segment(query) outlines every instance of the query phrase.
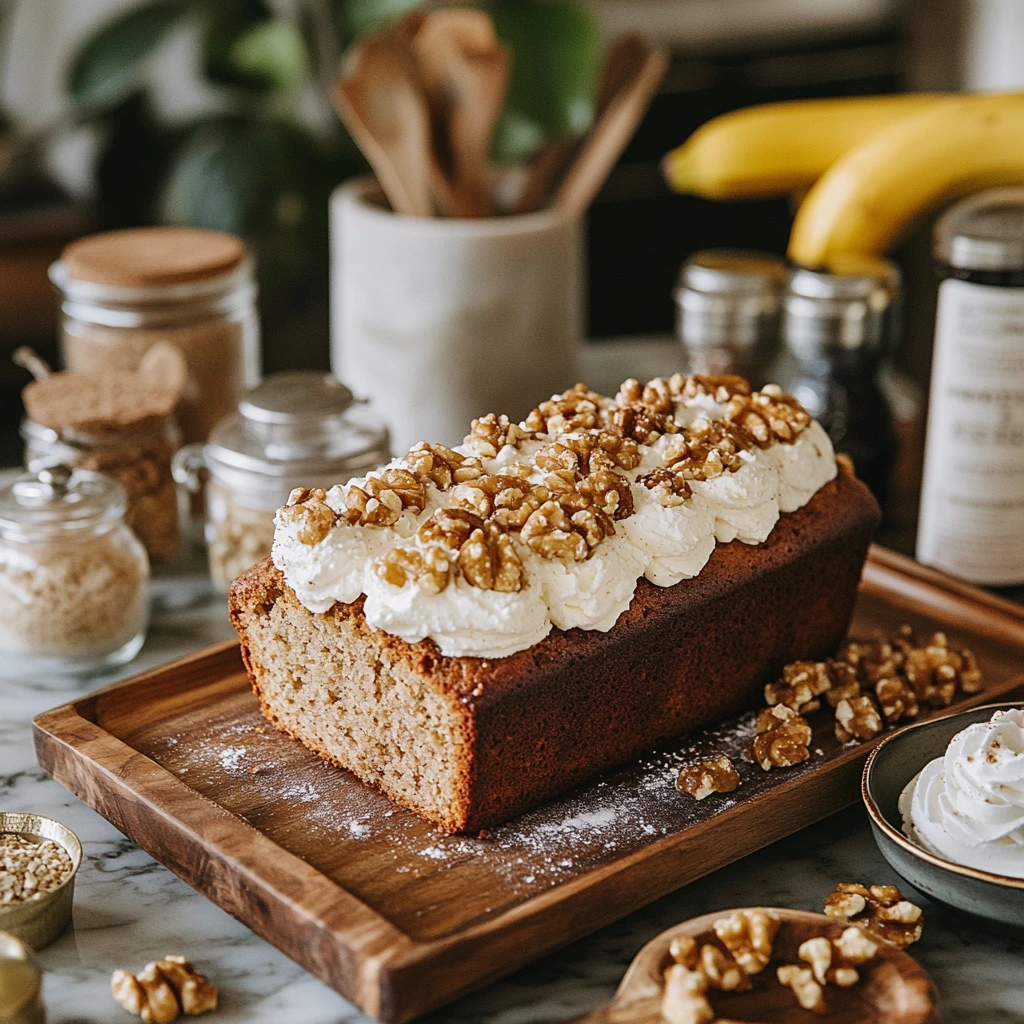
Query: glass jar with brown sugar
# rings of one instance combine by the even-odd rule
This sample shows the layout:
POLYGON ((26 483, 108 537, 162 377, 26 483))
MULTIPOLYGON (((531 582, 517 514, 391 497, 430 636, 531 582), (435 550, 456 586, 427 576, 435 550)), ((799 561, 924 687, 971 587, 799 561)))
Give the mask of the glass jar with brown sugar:
POLYGON ((187 381, 177 414, 184 442, 205 442, 214 424, 235 410, 244 391, 259 380, 259 331, 253 263, 242 240, 229 234, 189 228, 153 227, 114 231, 88 236, 71 243, 50 269, 50 278, 61 294, 61 333, 65 367, 75 372, 134 371, 147 351, 158 342, 169 342, 180 350, 187 365, 187 381))

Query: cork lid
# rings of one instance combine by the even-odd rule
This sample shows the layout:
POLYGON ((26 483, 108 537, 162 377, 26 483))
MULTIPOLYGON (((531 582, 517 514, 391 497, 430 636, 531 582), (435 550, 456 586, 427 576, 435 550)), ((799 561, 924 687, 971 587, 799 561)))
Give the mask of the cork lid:
POLYGON ((201 229, 172 227, 150 227, 118 230, 87 236, 68 244, 61 255, 67 277, 87 282, 123 287, 157 287, 206 280, 218 277, 237 268, 247 254, 244 242, 234 235, 201 229))
POLYGON ((179 392, 162 384, 148 381, 138 373, 112 370, 99 373, 66 371, 27 384, 22 394, 27 414, 32 420, 58 432, 101 433, 161 420, 171 413, 177 401, 179 392))

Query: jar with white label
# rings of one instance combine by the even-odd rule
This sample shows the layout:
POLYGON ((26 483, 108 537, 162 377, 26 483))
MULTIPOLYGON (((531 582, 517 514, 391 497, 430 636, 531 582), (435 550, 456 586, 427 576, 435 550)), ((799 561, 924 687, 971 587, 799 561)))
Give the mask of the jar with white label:
POLYGON ((978 584, 997 586, 1024 584, 1024 187, 984 191, 952 207, 937 224, 934 251, 942 278, 939 291, 917 553, 919 560, 978 584))

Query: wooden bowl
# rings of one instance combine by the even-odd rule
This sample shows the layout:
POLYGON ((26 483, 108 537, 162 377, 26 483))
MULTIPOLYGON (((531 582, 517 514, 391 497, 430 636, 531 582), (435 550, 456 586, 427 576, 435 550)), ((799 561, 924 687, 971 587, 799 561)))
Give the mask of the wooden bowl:
MULTIPOLYGON (((783 923, 776 938, 771 964, 755 978, 751 991, 735 993, 709 992, 709 999, 717 1017, 732 1022, 796 1024, 812 1024, 826 1020, 831 1024, 935 1024, 939 1020, 934 989, 925 971, 908 953, 881 941, 874 959, 857 967, 862 979, 854 986, 845 990, 829 984, 824 991, 829 1011, 823 1015, 800 1008, 791 990, 778 983, 774 968, 784 963, 800 963, 796 950, 804 940, 821 935, 837 939, 847 926, 824 915, 774 908, 783 923)), ((575 1019, 574 1024, 663 1024, 660 1012, 664 970, 672 963, 668 948, 674 935, 689 935, 701 941, 714 941, 713 923, 734 911, 725 910, 699 917, 665 931, 642 948, 629 967, 611 1004, 575 1019)))

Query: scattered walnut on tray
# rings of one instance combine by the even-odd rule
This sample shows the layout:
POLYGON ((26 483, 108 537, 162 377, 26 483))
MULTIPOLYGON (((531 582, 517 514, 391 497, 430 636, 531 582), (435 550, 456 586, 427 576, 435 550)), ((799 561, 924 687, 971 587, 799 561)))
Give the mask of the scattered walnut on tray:
POLYGON ((844 882, 838 884, 826 898, 824 909, 826 915, 856 926, 872 936, 903 949, 920 938, 923 928, 922 911, 918 906, 904 899, 899 889, 890 885, 876 885, 868 887, 861 884, 844 882))
POLYGON ((752 743, 753 758, 766 771, 776 768, 790 767, 809 759, 810 755, 809 747, 812 737, 811 727, 803 717, 782 703, 760 711, 756 723, 756 734, 752 743))
POLYGON ((111 980, 111 989, 114 1000, 125 1009, 141 1018, 145 1024, 170 1024, 182 1014, 195 1016, 217 1009, 218 989, 183 956, 169 955, 158 961, 149 963, 137 976, 122 970, 114 970, 111 980))
POLYGON ((719 755, 701 763, 685 767, 680 770, 676 782, 676 788, 681 792, 692 796, 699 801, 714 793, 726 793, 734 791, 740 785, 740 777, 731 760, 726 755, 719 755))

